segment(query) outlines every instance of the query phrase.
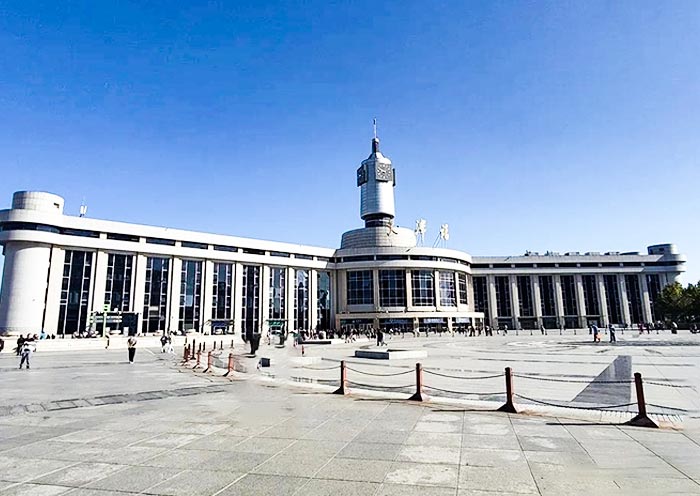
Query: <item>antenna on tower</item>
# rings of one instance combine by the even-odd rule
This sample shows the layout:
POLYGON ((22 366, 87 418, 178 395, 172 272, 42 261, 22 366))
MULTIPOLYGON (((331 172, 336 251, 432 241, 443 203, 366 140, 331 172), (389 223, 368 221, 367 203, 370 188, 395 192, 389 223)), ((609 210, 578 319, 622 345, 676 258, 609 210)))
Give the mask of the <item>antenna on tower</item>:
POLYGON ((373 137, 376 141, 377 137, 377 121, 376 116, 373 120, 373 137))
POLYGON ((79 216, 81 217, 85 217, 87 213, 88 209, 87 205, 86 204, 85 198, 83 198, 79 211, 79 216))
POLYGON ((434 243, 433 248, 438 247, 445 248, 449 239, 449 228, 448 224, 442 224, 440 227, 439 233, 434 243))

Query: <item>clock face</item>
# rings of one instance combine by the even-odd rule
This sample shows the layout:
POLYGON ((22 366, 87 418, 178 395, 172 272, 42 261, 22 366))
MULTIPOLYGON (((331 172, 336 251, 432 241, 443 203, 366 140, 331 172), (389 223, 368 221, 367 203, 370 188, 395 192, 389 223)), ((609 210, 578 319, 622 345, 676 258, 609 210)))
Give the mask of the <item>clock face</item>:
POLYGON ((361 186, 363 184, 367 182, 366 166, 362 165, 357 170, 357 186, 361 186))
POLYGON ((379 163, 376 166, 376 172, 375 176, 376 180, 381 181, 392 181, 393 177, 392 168, 391 164, 379 163))

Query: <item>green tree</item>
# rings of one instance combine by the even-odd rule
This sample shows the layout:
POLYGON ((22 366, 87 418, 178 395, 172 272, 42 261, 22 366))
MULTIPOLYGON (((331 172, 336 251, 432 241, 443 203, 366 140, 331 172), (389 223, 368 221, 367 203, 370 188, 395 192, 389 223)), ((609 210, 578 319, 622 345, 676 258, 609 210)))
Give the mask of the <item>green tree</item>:
POLYGON ((664 320, 680 322, 686 315, 686 291, 679 282, 675 282, 664 287, 660 294, 657 298, 655 304, 655 309, 658 316, 664 320))

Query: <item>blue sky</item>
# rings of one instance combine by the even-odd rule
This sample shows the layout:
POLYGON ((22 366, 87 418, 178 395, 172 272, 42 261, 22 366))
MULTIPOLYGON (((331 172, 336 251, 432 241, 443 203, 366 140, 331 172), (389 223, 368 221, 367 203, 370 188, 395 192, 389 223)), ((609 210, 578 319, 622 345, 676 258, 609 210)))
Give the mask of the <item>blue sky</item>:
POLYGON ((689 258, 687 282, 700 280, 700 235, 695 227, 700 205, 700 3, 695 1, 409 2, 262 2, 31 2, 0 2, 0 207, 9 207, 12 191, 23 189, 49 190, 66 197, 67 213, 76 214, 84 197, 94 217, 333 247, 338 245, 342 232, 361 225, 354 169, 369 154, 373 116, 378 118, 382 148, 397 168, 397 223, 410 228, 419 216, 428 219, 428 239, 433 240, 441 223, 450 223, 450 247, 478 255, 518 254, 531 251, 645 251, 647 245, 674 241, 689 258))

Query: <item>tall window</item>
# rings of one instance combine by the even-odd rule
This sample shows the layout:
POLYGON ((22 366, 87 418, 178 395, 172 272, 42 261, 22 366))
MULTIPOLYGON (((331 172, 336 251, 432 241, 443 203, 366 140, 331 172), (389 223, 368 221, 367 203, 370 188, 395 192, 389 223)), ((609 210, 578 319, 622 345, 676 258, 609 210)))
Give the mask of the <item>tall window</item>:
POLYGON ((582 278, 585 306, 586 306, 586 315, 593 316, 600 315, 598 292, 596 277, 595 275, 584 275, 582 278))
POLYGON ((286 285, 286 268, 276 267, 270 268, 269 289, 269 307, 268 318, 276 320, 285 319, 286 285))
POLYGON ((454 272, 447 272, 439 271, 440 303, 441 306, 457 306, 455 280, 455 276, 454 272))
POLYGON ((543 316, 555 316, 556 314, 555 293, 553 280, 552 276, 539 276, 540 297, 542 312, 543 316))
POLYGON ((305 269, 295 269, 294 308, 294 325, 295 329, 309 329, 309 271, 305 269))
POLYGON ((322 271, 318 271, 317 276, 317 329, 330 329, 334 327, 331 321, 331 281, 330 272, 322 271))
POLYGON ((104 299, 105 303, 111 311, 117 311, 128 312, 131 304, 131 288, 133 257, 132 255, 116 254, 109 254, 107 271, 105 295, 104 299))
POLYGON ((534 316, 534 309, 530 276, 517 276, 516 283, 518 288, 519 306, 520 315, 524 317, 530 317, 534 316))
POLYGON ((259 318, 259 291, 260 267, 251 265, 243 265, 242 298, 242 321, 243 333, 249 337, 254 333, 260 333, 259 318))
POLYGON ((485 321, 488 321, 489 317, 488 287, 486 276, 474 276, 472 279, 474 290, 474 310, 477 312, 483 312, 484 314, 485 321))
POLYGON ((392 270, 379 270, 380 304, 383 307, 406 307, 406 276, 404 270, 392 270))
POLYGON ((166 331, 167 302, 168 298, 170 261, 168 258, 156 257, 148 257, 147 259, 144 302, 142 332, 151 332, 166 331))
POLYGON ((347 271, 347 305, 370 305, 374 303, 373 292, 373 272, 370 270, 365 270, 361 271, 347 271))
POLYGON ((458 280, 459 303, 463 305, 468 305, 468 295, 467 278, 467 274, 461 272, 457 274, 458 280))
POLYGON ((70 334, 80 331, 85 331, 88 317, 89 291, 91 281, 93 253, 89 252, 72 250, 66 250, 65 254, 59 314, 58 329, 59 334, 70 334))
POLYGON ((629 324, 623 322, 621 311, 621 302, 619 289, 617 275, 604 275, 604 282, 607 299, 606 300, 606 305, 608 314, 609 322, 615 324, 629 324))
POLYGON ((213 319, 232 319, 232 314, 233 275, 233 264, 229 263, 214 263, 213 283, 212 316, 213 319))
POLYGON ((639 283, 639 277, 636 275, 625 275, 625 281, 627 292, 629 312, 632 323, 640 323, 644 322, 642 310, 642 304, 641 293, 639 283))
POLYGON ((193 260, 182 260, 179 318, 179 329, 183 331, 185 330, 194 329, 198 330, 200 326, 201 296, 202 262, 193 260))
POLYGON ((660 279, 658 274, 647 274, 646 276, 652 314, 652 318, 656 321, 655 303, 661 291, 660 279))
POLYGON ((563 298, 564 314, 568 316, 578 316, 575 279, 573 275, 562 275, 561 280, 562 294, 563 298))
POLYGON ((434 272, 430 270, 411 270, 412 290, 412 300, 413 306, 435 306, 435 289, 434 272))
POLYGON ((511 306, 510 283, 508 276, 495 276, 495 282, 496 296, 497 312, 499 317, 509 317, 512 315, 511 306))

